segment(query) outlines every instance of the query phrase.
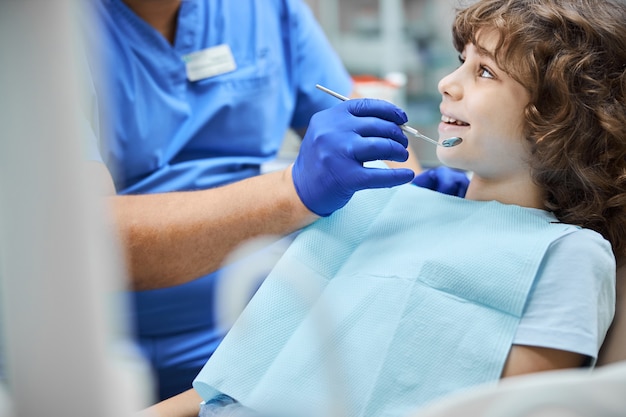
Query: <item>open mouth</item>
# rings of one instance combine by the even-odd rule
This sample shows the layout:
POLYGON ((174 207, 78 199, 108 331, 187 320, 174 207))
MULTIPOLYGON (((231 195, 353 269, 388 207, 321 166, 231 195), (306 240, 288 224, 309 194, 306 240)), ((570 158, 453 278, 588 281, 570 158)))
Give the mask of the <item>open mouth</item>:
POLYGON ((441 120, 443 122, 447 124, 459 126, 469 126, 469 124, 465 122, 448 117, 449 116, 442 115, 441 120))

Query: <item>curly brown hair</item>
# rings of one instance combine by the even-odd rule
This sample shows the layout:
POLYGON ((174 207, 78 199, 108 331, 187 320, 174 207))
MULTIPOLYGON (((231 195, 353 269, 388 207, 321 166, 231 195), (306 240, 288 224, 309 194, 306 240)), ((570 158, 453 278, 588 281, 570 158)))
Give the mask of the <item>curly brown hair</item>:
POLYGON ((616 256, 626 254, 626 5, 617 1, 599 0, 483 0, 458 11, 453 26, 453 42, 459 53, 470 42, 480 48, 477 39, 481 31, 494 31, 500 37, 494 54, 498 66, 527 89, 531 98, 525 110, 525 135, 532 148, 531 172, 534 180, 545 193, 545 207, 554 213, 561 222, 577 225, 597 231, 610 241, 616 256))

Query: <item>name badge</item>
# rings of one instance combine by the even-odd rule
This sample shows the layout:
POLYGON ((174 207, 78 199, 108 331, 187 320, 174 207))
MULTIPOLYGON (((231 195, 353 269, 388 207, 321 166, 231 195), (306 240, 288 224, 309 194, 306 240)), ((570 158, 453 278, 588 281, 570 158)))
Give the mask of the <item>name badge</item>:
POLYGON ((186 71, 188 80, 193 82, 234 71, 236 68, 236 64, 230 48, 228 44, 224 44, 202 50, 183 56, 183 59, 186 64, 186 71))

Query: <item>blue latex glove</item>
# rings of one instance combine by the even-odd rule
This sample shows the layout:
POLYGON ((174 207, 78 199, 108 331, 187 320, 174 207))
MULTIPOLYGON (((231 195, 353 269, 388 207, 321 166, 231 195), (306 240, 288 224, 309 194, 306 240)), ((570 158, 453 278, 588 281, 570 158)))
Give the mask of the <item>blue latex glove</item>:
POLYGON ((427 170, 416 176, 412 182, 412 184, 440 192, 446 194, 461 197, 465 196, 469 183, 469 179, 465 173, 461 171, 444 166, 440 166, 435 168, 427 170))
POLYGON ((320 216, 326 216, 345 205, 356 191, 364 189, 392 187, 411 181, 415 173, 409 169, 384 169, 362 167, 364 162, 378 160, 406 161, 408 157, 408 140, 398 125, 407 123, 407 115, 400 109, 387 101, 372 99, 352 99, 317 113, 312 117, 292 170, 293 180, 298 195, 308 209, 320 216))

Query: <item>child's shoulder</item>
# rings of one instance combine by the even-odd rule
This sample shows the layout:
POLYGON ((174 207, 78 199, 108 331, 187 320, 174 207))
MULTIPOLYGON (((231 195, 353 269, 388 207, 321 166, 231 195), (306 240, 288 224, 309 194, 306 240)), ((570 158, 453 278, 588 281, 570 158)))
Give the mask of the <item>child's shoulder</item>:
POLYGON ((590 229, 584 228, 575 228, 571 233, 565 234, 553 242, 548 250, 547 255, 552 258, 557 258, 564 269, 577 270, 583 269, 593 273, 595 275, 614 277, 616 269, 616 260, 610 242, 599 233, 590 229))

